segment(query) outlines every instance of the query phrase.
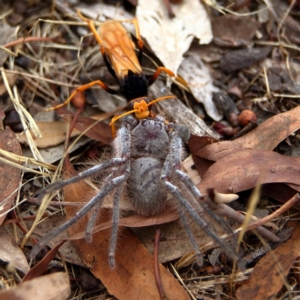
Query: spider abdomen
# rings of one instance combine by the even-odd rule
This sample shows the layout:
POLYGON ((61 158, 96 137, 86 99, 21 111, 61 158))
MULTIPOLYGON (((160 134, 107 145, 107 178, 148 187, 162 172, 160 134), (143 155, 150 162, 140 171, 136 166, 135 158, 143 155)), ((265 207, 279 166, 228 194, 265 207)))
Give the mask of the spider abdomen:
POLYGON ((165 189, 160 180, 162 165, 161 161, 155 158, 151 157, 141 157, 143 158, 133 159, 131 163, 131 167, 134 172, 131 172, 127 182, 127 188, 129 199, 139 215, 148 216, 155 215, 163 211, 165 207, 166 201, 166 193, 165 189))

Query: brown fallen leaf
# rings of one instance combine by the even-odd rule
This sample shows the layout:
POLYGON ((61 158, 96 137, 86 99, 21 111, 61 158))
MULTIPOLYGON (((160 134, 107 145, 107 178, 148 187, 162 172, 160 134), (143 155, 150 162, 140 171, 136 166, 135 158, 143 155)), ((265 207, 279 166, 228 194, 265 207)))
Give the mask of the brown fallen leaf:
POLYGON ((236 47, 245 46, 249 45, 251 40, 255 34, 256 30, 261 26, 255 19, 250 16, 244 16, 242 17, 229 14, 227 15, 223 15, 219 17, 214 19, 212 25, 214 36, 214 41, 217 45, 226 46, 236 47))
POLYGON ((28 281, 21 283, 15 287, 11 288, 7 290, 2 290, 0 293, 0 300, 41 300, 39 299, 48 300, 53 300, 51 299, 59 300, 63 300, 67 299, 71 292, 69 277, 67 273, 61 272, 51 274, 47 275, 28 281))
POLYGON ((242 147, 260 150, 272 150, 282 141, 294 132, 300 128, 300 106, 293 109, 283 113, 278 114, 267 120, 251 131, 245 135, 241 137, 234 140, 234 142, 240 144, 242 147))
MULTIPOLYGON (((110 269, 108 261, 108 250, 110 233, 109 229, 94 233, 92 243, 87 244, 85 241, 73 241, 84 262, 90 269, 94 276, 100 279, 107 288, 109 293, 120 299, 155 299, 159 299, 159 293, 156 285, 153 265, 154 261, 153 257, 134 235, 131 230, 124 228, 120 228, 117 250, 116 251, 116 266, 114 270, 110 269)), ((165 292, 168 299, 189 299, 188 295, 173 276, 160 264, 160 271, 165 292)), ((89 200, 94 192, 87 183, 81 181, 64 188, 65 198, 66 201, 78 201, 89 200)), ((81 219, 68 230, 71 235, 81 231, 85 226, 88 216, 81 219)), ((66 207, 67 218, 73 218, 78 209, 71 207, 66 207)), ((103 211, 107 213, 107 210, 103 210, 100 218, 102 223, 111 218, 104 215, 103 211)), ((68 176, 74 175, 74 169, 67 164, 68 176)))
POLYGON ((274 250, 268 253, 256 264, 249 280, 236 290, 236 295, 237 299, 241 299, 264 300, 269 299, 278 292, 279 292, 285 281, 285 277, 286 277, 295 260, 299 256, 300 242, 300 222, 294 222, 293 225, 295 227, 291 238, 286 242, 274 250))
POLYGON ((283 140, 300 128, 300 106, 299 106, 287 112, 279 114, 269 119, 245 135, 233 141, 224 141, 215 143, 211 143, 214 141, 206 138, 206 144, 203 136, 202 138, 194 137, 189 143, 190 148, 192 153, 206 160, 215 161, 221 159, 240 148, 248 148, 260 150, 272 150, 283 140))
POLYGON ((44 274, 46 272, 50 262, 55 256, 59 249, 65 241, 66 240, 63 240, 54 247, 44 256, 42 260, 33 267, 30 270, 23 279, 23 282, 29 281, 33 279, 37 278, 44 274))
MULTIPOLYGON (((94 140, 102 142, 105 144, 111 144, 112 140, 113 140, 112 135, 111 127, 107 124, 103 123, 102 121, 114 115, 125 107, 121 107, 123 108, 118 109, 114 112, 103 114, 96 116, 90 118, 82 116, 78 116, 74 125, 75 129, 76 129, 85 135, 94 140), (89 130, 86 129, 89 128, 89 130)), ((56 111, 62 118, 70 120, 70 118, 75 117, 76 113, 73 113, 62 107, 56 110, 56 111)))
MULTIPOLYGON (((38 138, 34 139, 34 142, 37 148, 46 148, 50 147, 55 146, 62 143, 66 140, 67 133, 68 131, 69 125, 67 122, 63 121, 41 122, 37 121, 36 123, 41 133, 42 137, 43 138, 38 138)), ((20 134, 22 135, 19 135, 18 139, 20 143, 28 145, 28 142, 25 134, 20 134)), ((79 135, 81 131, 74 129, 71 134, 71 138, 79 135)))
POLYGON ((300 158, 294 157, 287 157, 271 151, 256 150, 248 149, 236 149, 233 153, 226 156, 214 163, 207 171, 204 175, 201 182, 197 186, 201 192, 205 192, 207 188, 214 188, 221 193, 235 193, 249 189, 259 184, 280 182, 278 183, 292 183, 296 185, 300 188, 300 180, 299 176, 300 168, 300 158))
MULTIPOLYGON (((0 224, 2 224, 6 216, 7 212, 11 207, 16 195, 20 180, 20 175, 21 177, 22 170, 14 167, 8 164, 3 160, 1 160, 0 169, 0 179, 1 177, 0 184, 0 224)), ((0 149, 8 151, 18 155, 22 155, 22 152, 20 144, 16 138, 15 134, 10 128, 6 128, 5 131, 0 131, 0 149)), ((2 159, 1 155, 0 159, 2 159)))
POLYGON ((0 260, 4 262, 9 264, 16 269, 20 270, 23 274, 26 274, 29 270, 29 266, 26 258, 22 250, 21 249, 13 239, 13 238, 6 230, 4 226, 0 226, 0 260))

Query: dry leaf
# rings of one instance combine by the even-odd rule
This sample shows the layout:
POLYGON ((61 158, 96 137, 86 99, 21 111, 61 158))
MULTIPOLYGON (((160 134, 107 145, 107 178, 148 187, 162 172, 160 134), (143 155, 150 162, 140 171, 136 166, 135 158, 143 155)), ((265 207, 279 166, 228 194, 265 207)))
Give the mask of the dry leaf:
MULTIPOLYGON (((0 184, 0 224, 2 224, 4 220, 8 210, 10 209, 12 204, 14 200, 19 186, 20 178, 22 170, 5 163, 5 161, 1 160, 0 167, 0 179, 1 177, 0 184)), ((7 127, 5 130, 0 132, 0 148, 18 155, 22 155, 21 147, 14 133, 7 127)))
POLYGON ((260 184, 277 182, 282 183, 294 183, 300 190, 300 180, 299 176, 300 168, 300 158, 284 156, 271 151, 244 149, 237 149, 230 154, 220 159, 211 166, 204 175, 201 182, 197 186, 201 192, 205 192, 207 188, 215 188, 218 192, 225 193, 235 193, 249 189, 260 184))
POLYGON ((209 43, 212 39, 212 32, 209 18, 201 2, 196 0, 186 0, 172 7, 175 17, 170 19, 163 1, 157 0, 152 0, 150 5, 148 0, 140 0, 137 7, 136 14, 138 19, 142 37, 146 39, 151 49, 160 60, 164 66, 176 73, 183 59, 183 55, 189 48, 192 41, 195 37, 199 39, 201 44, 209 43))
POLYGON ((78 115, 69 111, 63 107, 56 110, 57 113, 63 118, 69 120, 75 117, 76 119, 74 126, 76 130, 82 133, 86 136, 94 140, 102 142, 105 144, 111 144, 112 140, 112 131, 110 126, 102 122, 102 121, 115 114, 114 112, 112 113, 101 114, 90 118, 78 115))
POLYGON ((29 266, 26 258, 23 252, 19 247, 10 234, 6 231, 5 227, 1 226, 3 227, 0 227, 0 260, 7 263, 11 266, 19 270, 24 274, 26 274, 29 270, 29 266))
POLYGON ((279 114, 271 118, 259 125, 259 126, 243 136, 232 141, 226 141, 215 143, 202 144, 202 139, 195 137, 192 142, 188 142, 191 148, 191 152, 196 155, 207 160, 216 161, 241 148, 248 148, 260 150, 272 150, 283 140, 300 128, 300 106, 284 113, 279 114))
MULTIPOLYGON (((69 125, 67 122, 61 121, 54 121, 50 122, 36 122, 37 125, 41 133, 42 137, 43 138, 38 138, 34 139, 34 142, 37 148, 46 148, 50 147, 55 146, 62 143, 66 140, 68 129, 69 131, 69 125)), ((25 134, 19 134, 18 136, 18 140, 22 143, 28 145, 28 142, 25 134)), ((81 131, 74 129, 72 132, 71 137, 79 136, 80 132, 81 131)))
MULTIPOLYGON (((154 249, 154 245, 153 241, 155 234, 156 229, 161 229, 161 235, 159 247, 159 261, 162 263, 168 262, 181 257, 187 253, 193 253, 193 259, 190 265, 196 261, 195 252, 193 246, 192 246, 184 228, 182 227, 182 223, 178 220, 173 222, 156 226, 141 228, 134 228, 135 233, 146 248, 153 254, 154 249)), ((190 219, 189 225, 192 232, 196 241, 202 252, 207 251, 216 247, 216 245, 208 235, 196 224, 190 219)), ((224 232, 221 226, 218 226, 210 217, 206 215, 206 220, 209 224, 213 224, 213 229, 215 233, 220 237, 224 232)))
POLYGON ((251 17, 241 16, 240 17, 229 14, 228 15, 224 15, 214 19, 212 26, 213 26, 214 42, 219 45, 224 46, 232 46, 236 47, 245 46, 249 45, 256 31, 261 25, 251 17))
POLYGON ((214 92, 219 92, 219 89, 213 85, 213 80, 210 75, 209 69, 205 66, 200 57, 198 53, 193 53, 188 56, 183 62, 178 72, 186 81, 191 91, 195 98, 198 102, 203 104, 207 113, 213 120, 218 121, 222 119, 222 115, 218 111, 215 104, 212 100, 214 92))
POLYGON ((278 114, 259 125, 257 128, 251 131, 245 135, 235 140, 234 142, 239 143, 242 147, 263 150, 272 150, 282 141, 294 132, 300 128, 300 106, 299 106, 289 111, 282 113, 278 114))
MULTIPOLYGON (((13 74, 10 73, 6 74, 9 86, 13 86, 18 78, 18 75, 17 74, 13 74)), ((7 91, 6 87, 2 81, 1 79, 0 84, 0 95, 1 97, 4 93, 8 92, 7 91)), ((0 50, 0 56, 1 56, 1 52, 3 52, 3 50, 0 50)), ((1 61, 1 57, 0 58, 1 61)))
MULTIPOLYGON (((146 249, 133 234, 130 230, 124 228, 119 234, 118 245, 116 252, 116 266, 114 270, 111 270, 108 263, 108 252, 110 229, 94 233, 92 243, 88 244, 82 241, 74 241, 75 244, 83 260, 95 276, 100 279, 107 288, 109 293, 115 296, 119 299, 140 299, 142 294, 143 299, 159 299, 159 293, 156 286, 153 265, 154 259, 146 249)), ((173 276, 160 264, 160 269, 163 285, 168 299, 189 299, 186 293, 173 276)), ((64 188, 65 198, 66 201, 76 201, 80 202, 84 200, 88 201, 94 192, 87 183, 82 181, 64 188)), ((82 230, 85 226, 88 217, 84 217, 71 227, 69 231, 72 235, 82 230)), ((67 218, 73 217, 78 209, 70 207, 66 207, 67 218)), ((67 167, 68 171, 74 175, 71 165, 67 167)), ((106 221, 102 212, 101 222, 106 221)), ((111 217, 106 216, 108 220, 111 217)))
MULTIPOLYGON (((39 154, 43 157, 43 161, 49 164, 54 164, 52 163, 56 162, 62 158, 65 154, 65 147, 64 143, 53 147, 49 147, 45 149, 39 149, 39 154)), ((77 149, 90 142, 90 139, 86 137, 81 137, 79 141, 77 141, 73 147, 71 149, 69 153, 71 153, 77 150, 77 149)), ((23 154, 24 157, 33 157, 32 153, 30 149, 31 148, 25 148, 23 154)))
POLYGON ((11 288, 7 290, 2 290, 0 293, 0 300, 42 300, 63 300, 67 299, 71 292, 71 291, 68 273, 58 272, 55 273, 39 277, 35 279, 21 283, 15 287, 11 288))
MULTIPOLYGON (((2 45, 6 44, 10 42, 14 39, 16 30, 16 27, 12 27, 10 26, 6 23, 2 22, 0 28, 0 45, 2 45)), ((2 67, 6 60, 9 54, 10 53, 2 49, 0 51, 0 67, 2 67)), ((1 93, 0 95, 2 95, 1 93)))
POLYGON ((279 291, 284 283, 286 275, 287 275, 295 260, 299 256, 300 240, 300 222, 294 222, 295 228, 290 239, 286 242, 274 250, 266 254, 256 265, 251 275, 250 280, 243 284, 236 292, 237 299, 243 299, 262 300, 269 299, 279 291))
POLYGON ((189 143, 190 150, 193 155, 193 159, 195 163, 197 170, 202 177, 213 162, 224 158, 240 149, 249 148, 260 150, 272 150, 283 140, 291 134, 300 128, 300 107, 297 107, 285 113, 279 114, 269 119, 261 124, 256 128, 243 136, 233 141, 225 141, 217 142, 207 137, 203 137, 191 136, 189 143))
MULTIPOLYGON (((83 14, 92 19, 96 19, 104 16, 109 19, 122 20, 129 20, 133 18, 133 15, 132 15, 127 12, 120 6, 117 7, 115 6, 100 3, 96 3, 98 4, 90 5, 81 4, 75 9, 80 9, 83 14)), ((129 26, 123 25, 127 28, 125 29, 132 31, 135 36, 135 31, 133 26, 129 26)), ((74 11, 74 15, 76 15, 74 11)))

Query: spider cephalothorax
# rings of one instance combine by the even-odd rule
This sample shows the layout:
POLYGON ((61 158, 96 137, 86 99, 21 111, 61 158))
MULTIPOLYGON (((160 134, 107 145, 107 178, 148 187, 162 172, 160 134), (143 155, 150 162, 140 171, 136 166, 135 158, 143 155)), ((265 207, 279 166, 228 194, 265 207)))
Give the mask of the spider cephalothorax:
POLYGON ((55 236, 73 224, 93 208, 94 208, 86 228, 86 240, 91 242, 92 232, 97 215, 105 197, 113 191, 113 208, 112 217, 113 223, 109 251, 109 262, 112 269, 115 265, 115 253, 119 215, 119 199, 125 192, 138 214, 145 216, 155 215, 164 210, 168 197, 170 196, 177 210, 184 228, 197 254, 198 260, 201 264, 202 258, 199 248, 189 227, 188 217, 192 219, 227 252, 234 258, 239 259, 234 249, 215 234, 205 219, 204 211, 226 227, 229 232, 229 227, 207 207, 199 204, 201 195, 199 191, 186 174, 182 172, 180 167, 183 149, 183 143, 189 139, 190 134, 188 128, 182 125, 166 122, 164 118, 157 116, 138 119, 130 114, 123 118, 114 143, 115 157, 80 173, 76 177, 48 186, 41 195, 48 193, 98 173, 104 170, 110 174, 103 181, 100 191, 69 221, 49 233, 34 247, 32 254, 34 255, 55 236))

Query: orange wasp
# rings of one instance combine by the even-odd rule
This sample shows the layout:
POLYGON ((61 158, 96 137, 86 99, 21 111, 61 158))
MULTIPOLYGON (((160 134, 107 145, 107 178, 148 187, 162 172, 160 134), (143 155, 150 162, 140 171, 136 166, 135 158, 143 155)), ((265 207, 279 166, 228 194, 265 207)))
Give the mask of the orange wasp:
POLYGON ((79 10, 77 12, 78 16, 87 23, 89 27, 100 46, 100 50, 103 56, 105 64, 110 73, 116 78, 120 86, 119 90, 112 89, 100 80, 93 81, 77 88, 69 97, 65 102, 50 109, 49 110, 55 109, 63 106, 70 102, 75 95, 95 85, 98 85, 106 91, 113 94, 120 92, 128 101, 147 96, 148 92, 148 88, 157 78, 161 72, 165 72, 170 76, 175 76, 173 72, 163 67, 158 67, 156 71, 148 81, 143 73, 141 65, 143 42, 140 33, 137 19, 121 21, 134 24, 136 31, 136 36, 138 41, 139 55, 138 58, 135 52, 135 45, 126 29, 120 24, 120 21, 112 20, 103 22, 97 32, 93 21, 84 17, 79 10))

